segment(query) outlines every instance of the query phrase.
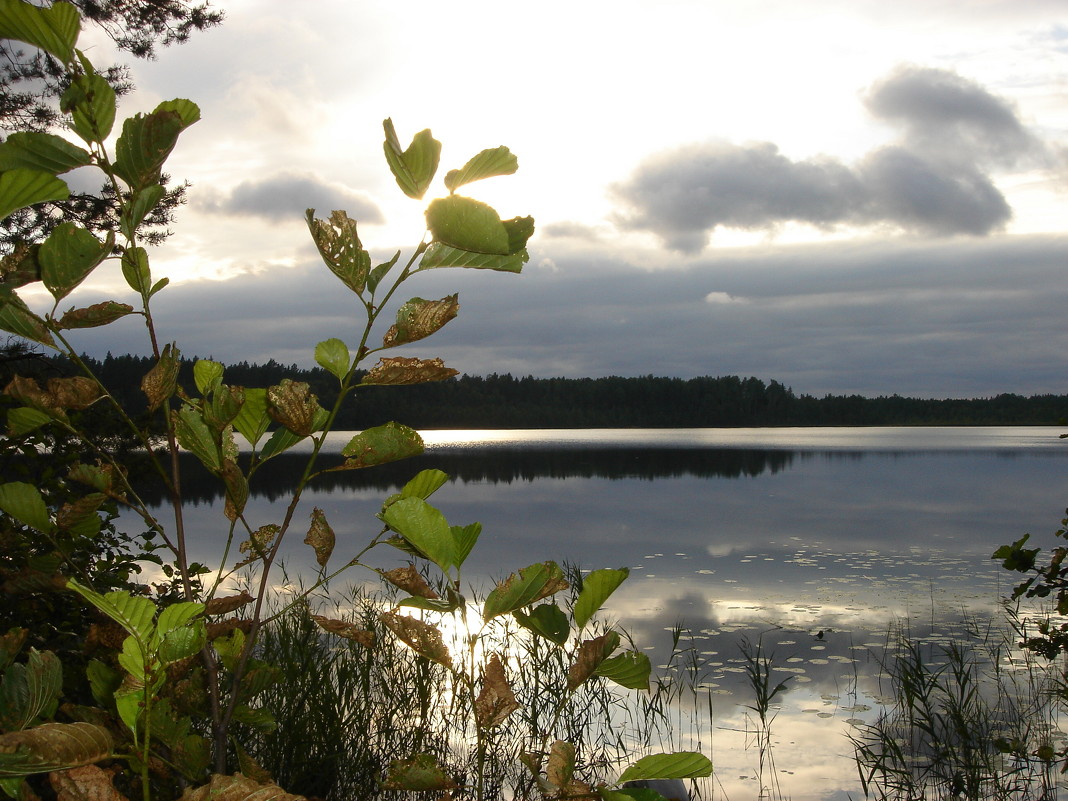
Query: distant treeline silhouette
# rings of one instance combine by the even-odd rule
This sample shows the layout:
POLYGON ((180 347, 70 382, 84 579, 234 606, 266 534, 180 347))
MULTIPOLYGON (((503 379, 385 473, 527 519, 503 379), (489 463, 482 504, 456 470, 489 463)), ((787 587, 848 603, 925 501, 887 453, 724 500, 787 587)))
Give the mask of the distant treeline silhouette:
MULTIPOLYGON (((1068 395, 1035 395, 1000 394, 994 397, 970 399, 916 399, 896 395, 875 397, 797 394, 780 382, 730 376, 683 379, 663 377, 541 378, 494 374, 486 376, 465 375, 443 382, 406 387, 366 387, 359 390, 342 411, 336 428, 356 430, 394 420, 416 428, 525 428, 700 427, 874 425, 1059 425, 1068 420, 1068 395)), ((227 366, 224 381, 235 386, 268 387, 286 377, 307 382, 325 406, 335 399, 337 380, 321 368, 305 369, 272 361, 262 364, 239 363, 227 366)), ((139 387, 143 376, 154 364, 148 357, 109 354, 103 360, 83 358, 132 413, 138 413, 146 404, 139 387)), ((192 392, 192 361, 184 362, 180 382, 192 392)), ((51 358, 46 364, 51 371, 70 372, 69 362, 51 358)))

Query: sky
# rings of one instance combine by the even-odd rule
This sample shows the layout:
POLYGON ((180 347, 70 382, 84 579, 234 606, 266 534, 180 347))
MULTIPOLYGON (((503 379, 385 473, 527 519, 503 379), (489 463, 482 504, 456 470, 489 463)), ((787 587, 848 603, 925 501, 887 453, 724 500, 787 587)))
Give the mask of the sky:
MULTIPOLYGON (((423 204, 401 194, 382 157, 382 119, 392 118, 403 143, 428 126, 443 144, 440 175, 426 199, 447 193, 440 178, 482 149, 505 144, 519 157, 518 173, 473 184, 461 191, 495 206, 503 218, 532 215, 537 226, 522 275, 469 270, 427 270, 405 284, 401 299, 459 294, 460 315, 432 338, 389 354, 440 358, 462 373, 577 377, 742 375, 783 382, 797 393, 970 397, 1067 392, 1068 333, 1068 0, 746 0, 590 0, 538 3, 219 0, 226 22, 131 68, 137 88, 119 112, 149 111, 161 100, 184 96, 200 104, 203 119, 183 134, 166 171, 193 184, 167 243, 152 254, 154 276, 171 275, 173 284, 153 299, 162 338, 177 341, 185 356, 312 365, 315 343, 332 336, 356 342, 359 306, 320 262, 302 219, 305 208, 348 210, 376 263, 417 245, 424 233, 423 204)), ((146 352, 143 324, 132 318, 81 334, 75 344, 89 354, 146 352)), ((117 268, 73 297, 79 303, 129 298, 117 268)), ((109 43, 89 30, 81 40, 96 63, 109 63, 109 43)))

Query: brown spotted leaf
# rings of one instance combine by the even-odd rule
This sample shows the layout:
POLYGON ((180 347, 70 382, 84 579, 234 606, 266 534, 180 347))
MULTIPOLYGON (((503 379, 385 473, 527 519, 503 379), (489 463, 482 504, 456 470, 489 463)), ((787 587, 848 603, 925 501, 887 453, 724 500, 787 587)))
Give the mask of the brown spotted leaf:
POLYGON ((241 553, 248 554, 247 558, 235 566, 237 567, 244 566, 266 555, 274 539, 280 531, 280 527, 275 524, 267 524, 252 532, 250 540, 243 541, 239 547, 241 553))
POLYGON ((121 794, 112 784, 113 773, 105 771, 95 765, 87 765, 80 767, 50 773, 49 779, 58 801, 128 801, 127 797, 121 794))
POLYGON ((397 357, 382 358, 365 376, 361 383, 365 385, 406 385, 445 380, 458 374, 457 370, 446 367, 440 358, 428 359, 397 357))
POLYGON ((46 723, 41 725, 0 735, 0 754, 13 755, 18 751, 25 755, 25 759, 4 759, 4 773, 9 776, 25 775, 91 764, 110 757, 114 743, 109 731, 102 727, 87 723, 46 723))
POLYGON ((131 305, 112 301, 107 301, 81 308, 71 308, 58 320, 58 328, 63 329, 80 329, 97 327, 109 324, 120 318, 133 313, 134 309, 131 305))
POLYGON ((314 217, 314 210, 308 209, 306 217, 312 237, 321 256, 328 267, 344 284, 358 294, 363 293, 371 266, 370 254, 363 248, 357 232, 357 222, 353 220, 343 211, 333 211, 328 222, 314 217))
POLYGON ((141 388, 148 400, 149 411, 155 411, 175 393, 180 366, 178 349, 168 344, 164 348, 158 362, 142 379, 141 388))
POLYGON ((388 628, 400 639, 421 655, 446 667, 451 667, 451 658, 447 648, 444 643, 440 630, 436 627, 410 616, 400 615, 394 612, 388 612, 380 615, 381 622, 388 628))
POLYGON ((567 684, 569 690, 574 690, 583 684, 596 670, 598 666, 618 648, 620 641, 619 633, 610 630, 603 635, 590 640, 584 640, 581 644, 574 662, 568 671, 567 684))
POLYGON ((280 383, 267 389, 267 409, 271 418, 300 436, 308 436, 314 433, 316 421, 320 407, 316 396, 312 394, 307 383, 283 379, 280 383))
POLYGON ((95 514, 107 497, 102 493, 93 493, 63 505, 56 514, 56 524, 58 528, 68 531, 89 516, 95 514))
POLYGON ((247 479, 236 462, 229 458, 224 458, 220 475, 226 487, 226 493, 224 509, 225 516, 231 521, 235 521, 240 518, 248 499, 249 491, 247 479))
POLYGON ((546 767, 546 780, 554 787, 562 790, 567 787, 571 782, 575 767, 576 757, 576 748, 570 743, 563 740, 556 740, 551 747, 546 767))
POLYGON ((373 631, 362 629, 353 623, 340 620, 332 619, 317 615, 311 615, 312 620, 324 630, 347 639, 353 640, 369 648, 375 645, 375 635, 373 631))
POLYGON ((432 335, 456 316, 459 310, 458 295, 454 294, 439 300, 426 300, 416 297, 403 304, 397 313, 397 321, 385 334, 383 341, 384 347, 393 347, 419 340, 432 335))
POLYGON ((328 522, 322 509, 315 507, 312 512, 310 528, 305 538, 304 542, 312 547, 316 555, 316 560, 320 567, 326 567, 335 545, 335 534, 328 522))
POLYGON ((205 605, 204 615, 217 615, 226 614, 250 603, 256 599, 243 589, 240 594, 236 595, 209 599, 205 605))
POLYGON ((82 375, 68 378, 52 378, 47 382, 48 392, 52 397, 56 406, 60 408, 79 410, 87 408, 103 396, 103 392, 98 382, 82 375))
POLYGON ((476 722, 480 729, 489 729, 502 724, 512 712, 520 707, 507 680, 499 654, 493 654, 486 665, 482 688, 474 703, 476 722))
POLYGON ((382 577, 392 584, 414 596, 429 599, 438 599, 439 595, 432 589, 412 563, 404 567, 381 572, 382 577))
POLYGON ((418 754, 408 759, 391 761, 382 785, 382 789, 391 790, 424 791, 455 789, 457 785, 438 764, 434 757, 428 754, 418 754))
POLYGON ((306 797, 287 793, 275 783, 261 784, 239 772, 233 775, 213 774, 209 783, 195 788, 187 788, 178 801, 307 801, 306 797))

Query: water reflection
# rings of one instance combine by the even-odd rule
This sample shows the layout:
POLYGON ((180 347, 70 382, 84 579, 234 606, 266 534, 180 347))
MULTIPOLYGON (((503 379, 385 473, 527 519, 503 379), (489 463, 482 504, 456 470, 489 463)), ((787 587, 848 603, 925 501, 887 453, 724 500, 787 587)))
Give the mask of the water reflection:
MULTIPOLYGON (((692 433, 663 432, 660 440, 645 431, 607 441, 600 434, 571 444, 496 434, 490 447, 469 438, 439 444, 423 457, 373 470, 327 474, 304 495, 304 518, 314 505, 324 510, 338 537, 334 560, 341 563, 380 530, 374 517, 383 499, 422 467, 439 467, 453 478, 433 498, 453 525, 482 521, 483 537, 467 565, 467 579, 482 583, 547 557, 588 567, 630 567, 632 579, 613 597, 610 608, 659 665, 669 657, 672 627, 682 621, 701 666, 701 681, 714 699, 713 757, 727 797, 755 797, 754 756, 745 746, 747 690, 737 645, 743 635, 773 651, 776 677, 790 679, 776 726, 776 758, 783 791, 796 799, 860 793, 844 730, 871 717, 887 689, 880 664, 890 627, 903 620, 917 638, 969 637, 998 618, 997 599, 1008 592, 1011 580, 988 558, 996 547, 1030 531, 1042 542, 1064 514, 1066 450, 1048 446, 1060 431, 1016 431, 1016 441, 1000 430, 961 435, 957 430, 928 432, 924 449, 912 429, 894 447, 887 431, 863 431, 849 446, 842 430, 827 432, 825 446, 795 447, 743 432, 714 447, 692 433)), ((191 474, 186 481, 189 540, 197 558, 215 564, 226 524, 216 483, 191 474)), ((290 453, 262 472, 247 510, 253 526, 273 522, 305 457, 290 453)), ((317 566, 297 531, 285 553, 289 573, 311 575, 317 566)), ((375 556, 384 568, 404 563, 404 555, 387 547, 375 556)), ((816 442, 818 431, 807 430, 806 443, 816 442)))

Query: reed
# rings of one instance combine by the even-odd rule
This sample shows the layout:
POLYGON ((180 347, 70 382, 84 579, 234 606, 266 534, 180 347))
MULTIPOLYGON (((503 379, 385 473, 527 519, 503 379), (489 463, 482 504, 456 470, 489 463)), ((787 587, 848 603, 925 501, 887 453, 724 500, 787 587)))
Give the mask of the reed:
POLYGON ((1047 799, 1056 797, 1056 777, 1050 749, 1058 708, 1051 695, 1050 671, 1031 655, 1014 648, 1005 631, 992 626, 981 629, 971 624, 965 638, 945 644, 912 636, 904 627, 891 632, 892 655, 881 663, 891 685, 889 695, 894 700, 872 725, 860 727, 851 737, 860 778, 866 795, 894 801, 928 798, 1001 799, 1047 799))

